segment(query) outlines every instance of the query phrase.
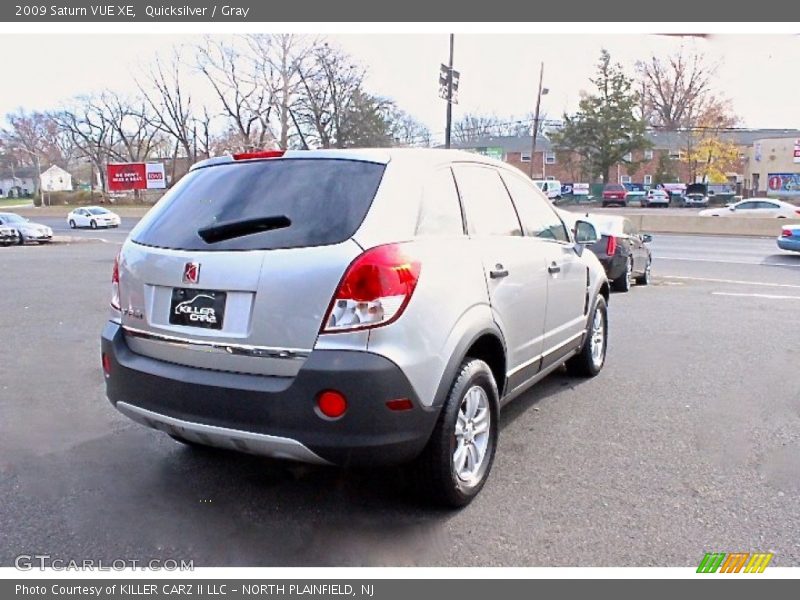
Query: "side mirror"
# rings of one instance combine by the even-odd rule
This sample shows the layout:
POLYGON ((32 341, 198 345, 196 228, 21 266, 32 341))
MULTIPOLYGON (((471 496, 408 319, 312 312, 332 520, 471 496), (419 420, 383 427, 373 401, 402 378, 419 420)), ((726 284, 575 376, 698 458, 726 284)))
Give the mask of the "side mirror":
POLYGON ((651 234, 642 234, 642 240, 644 243, 648 243, 652 242, 653 238, 651 234))
POLYGON ((576 243, 583 245, 591 245, 599 240, 599 236, 593 224, 587 221, 577 220, 575 224, 575 237, 576 243))

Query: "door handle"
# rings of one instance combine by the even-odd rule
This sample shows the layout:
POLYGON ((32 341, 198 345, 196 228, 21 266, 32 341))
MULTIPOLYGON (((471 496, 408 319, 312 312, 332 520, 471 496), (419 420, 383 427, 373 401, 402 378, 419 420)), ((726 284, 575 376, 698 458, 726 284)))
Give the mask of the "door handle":
POLYGON ((552 262, 550 266, 548 266, 548 272, 551 274, 556 274, 560 272, 561 272, 561 268, 556 262, 552 262))
POLYGON ((494 269, 490 270, 490 279, 496 279, 503 278, 509 275, 509 272, 501 263, 496 264, 494 269))

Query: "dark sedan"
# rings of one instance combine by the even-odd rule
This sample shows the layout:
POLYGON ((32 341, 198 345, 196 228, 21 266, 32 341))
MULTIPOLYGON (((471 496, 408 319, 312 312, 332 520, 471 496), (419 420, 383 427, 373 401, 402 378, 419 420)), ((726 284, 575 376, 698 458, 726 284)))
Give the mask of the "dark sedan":
POLYGON ((602 215, 587 215, 589 221, 594 224, 600 239, 588 247, 594 252, 604 267, 612 287, 616 291, 628 292, 634 280, 637 285, 646 285, 650 284, 652 258, 651 251, 647 244, 653 238, 648 234, 641 234, 629 219, 622 217, 602 215))

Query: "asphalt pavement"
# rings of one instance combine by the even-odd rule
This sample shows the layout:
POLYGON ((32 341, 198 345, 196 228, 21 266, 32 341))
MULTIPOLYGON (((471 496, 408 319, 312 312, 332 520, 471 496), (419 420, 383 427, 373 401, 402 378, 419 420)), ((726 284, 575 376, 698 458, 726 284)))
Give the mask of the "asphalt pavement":
POLYGON ((772 239, 657 235, 653 243, 655 283, 611 296, 609 357, 603 372, 592 380, 578 380, 558 371, 503 410, 499 447, 491 478, 477 500, 461 511, 432 510, 418 502, 403 471, 342 470, 298 465, 224 452, 194 451, 120 416, 104 397, 98 338, 106 317, 115 242, 0 248, 0 490, 0 565, 10 565, 18 554, 46 553, 64 559, 193 559, 196 566, 395 566, 696 566, 706 551, 775 552, 772 565, 800 567, 800 350, 794 340, 800 327, 800 257, 779 252, 772 239))

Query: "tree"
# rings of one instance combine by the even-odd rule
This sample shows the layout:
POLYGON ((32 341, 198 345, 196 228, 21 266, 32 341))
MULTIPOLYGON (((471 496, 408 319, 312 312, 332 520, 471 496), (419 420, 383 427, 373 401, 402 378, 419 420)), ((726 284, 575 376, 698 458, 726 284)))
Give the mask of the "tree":
POLYGON ((94 96, 81 96, 74 99, 72 105, 66 109, 51 113, 51 117, 66 134, 77 149, 79 154, 91 163, 94 168, 98 170, 102 190, 107 192, 107 185, 105 167, 112 155, 112 149, 117 141, 114 128, 102 100, 94 96))
POLYGON ((307 140, 323 148, 342 148, 369 145, 385 145, 392 140, 385 114, 388 107, 385 100, 364 91, 365 70, 354 63, 351 57, 342 51, 325 43, 314 48, 307 58, 298 67, 301 89, 294 109, 299 126, 303 129, 307 140))
POLYGON ((726 172, 734 168, 739 156, 739 148, 731 142, 722 140, 718 136, 704 138, 693 148, 692 152, 686 155, 683 160, 693 165, 694 179, 699 178, 706 183, 723 183, 727 182, 726 172))
POLYGON ((665 152, 660 154, 655 172, 653 176, 653 183, 657 185, 659 184, 679 182, 679 178, 675 167, 674 160, 670 158, 668 153, 665 152))
POLYGON ((260 84, 269 91, 271 118, 277 121, 277 142, 280 149, 288 149, 293 137, 292 132, 294 125, 292 117, 292 111, 298 100, 298 95, 302 89, 301 73, 305 71, 304 67, 316 43, 302 36, 291 34, 251 34, 245 37, 250 51, 256 58, 256 70, 260 84))
POLYGON ((386 117, 388 122, 392 140, 394 145, 403 146, 413 146, 430 147, 432 144, 432 135, 427 126, 417 120, 410 114, 391 103, 387 111, 386 117))
POLYGON ((652 147, 645 135, 645 123, 638 114, 640 96, 632 90, 633 82, 623 71, 621 66, 612 62, 608 51, 602 50, 596 76, 591 80, 597 89, 597 94, 585 96, 581 99, 577 113, 571 116, 565 114, 563 129, 551 134, 551 139, 558 150, 577 153, 586 164, 586 171, 594 178, 601 175, 603 182, 608 182, 611 167, 619 163, 631 165, 635 162, 629 156, 634 152, 652 147))
POLYGON ((703 55, 695 51, 691 51, 682 46, 679 50, 664 58, 653 55, 645 61, 638 61, 637 70, 643 91, 642 101, 645 115, 650 125, 668 130, 674 130, 696 126, 697 121, 707 112, 713 110, 721 102, 712 94, 711 83, 717 69, 717 65, 709 64, 703 55))
POLYGON ((4 161, 13 166, 22 166, 37 167, 37 158, 44 166, 57 163, 65 166, 71 161, 75 150, 69 139, 59 127, 49 114, 35 111, 30 113, 20 110, 5 116, 9 125, 8 129, 0 130, 0 143, 5 157, 4 161))
POLYGON ((270 88, 261 84, 261 57, 250 58, 250 53, 242 53, 235 46, 207 37, 202 45, 198 47, 198 68, 212 87, 223 109, 222 114, 229 122, 230 129, 236 132, 239 139, 235 151, 246 151, 264 148, 274 140, 269 123, 270 115, 273 103, 270 88))
MULTIPOLYGON (((508 136, 515 137, 531 135, 534 118, 533 114, 529 113, 521 117, 499 117, 495 115, 484 115, 468 113, 453 124, 453 140, 459 143, 471 143, 485 137, 501 137, 508 136)), ((539 136, 543 135, 545 131, 544 123, 547 116, 540 114, 539 127, 539 136)))

